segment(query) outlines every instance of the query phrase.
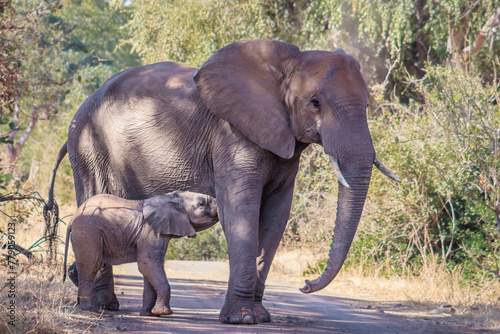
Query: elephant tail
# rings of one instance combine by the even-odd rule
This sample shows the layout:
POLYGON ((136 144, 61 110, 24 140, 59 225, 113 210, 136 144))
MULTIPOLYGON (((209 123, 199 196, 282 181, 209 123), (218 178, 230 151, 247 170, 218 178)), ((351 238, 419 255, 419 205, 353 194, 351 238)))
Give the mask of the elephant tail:
POLYGON ((71 220, 67 228, 65 246, 64 256, 63 265, 63 282, 64 284, 67 274, 67 258, 70 239, 70 237, 72 226, 72 220, 71 220))
POLYGON ((65 142, 61 148, 53 164, 49 183, 50 183, 49 192, 48 197, 49 195, 48 201, 45 206, 44 208, 44 212, 53 210, 54 200, 54 186, 56 173, 60 163, 67 153, 67 142, 65 142))

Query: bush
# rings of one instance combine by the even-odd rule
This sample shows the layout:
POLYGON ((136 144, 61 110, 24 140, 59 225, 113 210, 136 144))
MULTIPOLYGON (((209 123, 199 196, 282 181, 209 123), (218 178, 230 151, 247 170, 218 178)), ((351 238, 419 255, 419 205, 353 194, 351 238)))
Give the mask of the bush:
POLYGON ((327 252, 331 238, 335 219, 335 211, 337 203, 336 191, 338 187, 338 183, 332 171, 327 155, 323 153, 323 148, 318 145, 312 145, 303 152, 300 163, 299 171, 296 178, 296 183, 290 218, 288 223, 281 243, 287 247, 296 247, 303 246, 311 248, 317 248, 327 252))
POLYGON ((210 261, 227 259, 227 244, 221 225, 219 224, 205 231, 198 233, 195 238, 190 238, 170 239, 166 257, 167 260, 199 260, 210 261))

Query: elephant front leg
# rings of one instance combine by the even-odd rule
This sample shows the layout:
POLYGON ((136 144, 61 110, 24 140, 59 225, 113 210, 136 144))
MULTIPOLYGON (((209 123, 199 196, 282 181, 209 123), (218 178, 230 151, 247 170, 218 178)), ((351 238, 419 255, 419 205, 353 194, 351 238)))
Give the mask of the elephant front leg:
POLYGON ((291 186, 284 188, 277 192, 273 192, 271 195, 263 200, 260 219, 259 232, 259 244, 257 260, 257 280, 255 292, 255 312, 259 323, 271 321, 271 316, 267 309, 264 307, 262 302, 265 288, 265 283, 274 257, 288 220, 293 196, 293 183, 291 186))
POLYGON ((148 280, 144 277, 143 303, 143 305, 142 309, 140 313, 140 316, 156 316, 156 315, 152 313, 152 308, 153 309, 156 303, 157 299, 157 294, 154 288, 148 280))
POLYGON ((222 323, 245 324, 251 324, 258 323, 254 308, 255 286, 257 278, 256 269, 256 261, 258 237, 258 224, 262 189, 249 189, 249 185, 236 182, 224 183, 232 185, 229 190, 223 189, 216 191, 219 208, 219 217, 224 230, 227 242, 230 270, 230 274, 225 302, 220 314, 219 318, 222 323))
POLYGON ((171 293, 170 286, 167 279, 164 268, 164 262, 165 252, 155 246, 154 249, 138 249, 138 264, 139 270, 144 277, 143 308, 140 315, 168 315, 173 314, 173 312, 169 305, 171 293))

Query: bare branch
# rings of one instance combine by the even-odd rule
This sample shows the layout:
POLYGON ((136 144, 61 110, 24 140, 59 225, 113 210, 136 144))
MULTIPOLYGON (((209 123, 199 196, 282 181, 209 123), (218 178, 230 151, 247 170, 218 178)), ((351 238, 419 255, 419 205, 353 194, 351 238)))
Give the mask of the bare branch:
POLYGON ((490 18, 486 21, 485 25, 481 28, 471 47, 470 45, 463 49, 462 52, 468 55, 472 54, 477 53, 487 38, 489 33, 490 33, 491 29, 500 23, 500 7, 498 7, 495 13, 490 16, 490 18))
POLYGON ((37 197, 32 194, 23 195, 19 194, 16 193, 11 195, 3 196, 0 195, 0 203, 3 202, 11 201, 24 200, 35 200, 41 202, 44 200, 39 197, 37 197))
POLYGON ((29 136, 34 129, 36 123, 38 119, 37 120, 38 110, 39 108, 36 107, 32 110, 30 122, 26 130, 21 136, 19 140, 16 145, 16 149, 21 150, 26 141, 29 136))

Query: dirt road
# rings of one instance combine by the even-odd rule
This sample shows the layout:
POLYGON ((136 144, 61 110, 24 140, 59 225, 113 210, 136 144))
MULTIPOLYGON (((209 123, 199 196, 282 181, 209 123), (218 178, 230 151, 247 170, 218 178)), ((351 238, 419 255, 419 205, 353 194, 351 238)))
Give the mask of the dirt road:
POLYGON ((264 304, 272 314, 273 319, 271 323, 254 325, 231 325, 221 324, 218 320, 218 315, 224 301, 228 275, 228 264, 220 262, 168 261, 165 266, 172 290, 171 306, 174 311, 174 315, 163 317, 138 317, 142 302, 142 278, 135 263, 115 267, 116 283, 116 291, 121 305, 120 312, 109 312, 111 318, 106 317, 110 324, 109 331, 152 333, 359 333, 407 333, 411 334, 430 333, 480 333, 462 328, 454 328, 436 324, 436 319, 416 319, 392 313, 408 306, 399 304, 384 308, 370 307, 366 301, 338 297, 321 292, 309 295, 302 294, 296 286, 272 276, 268 281, 264 304))

